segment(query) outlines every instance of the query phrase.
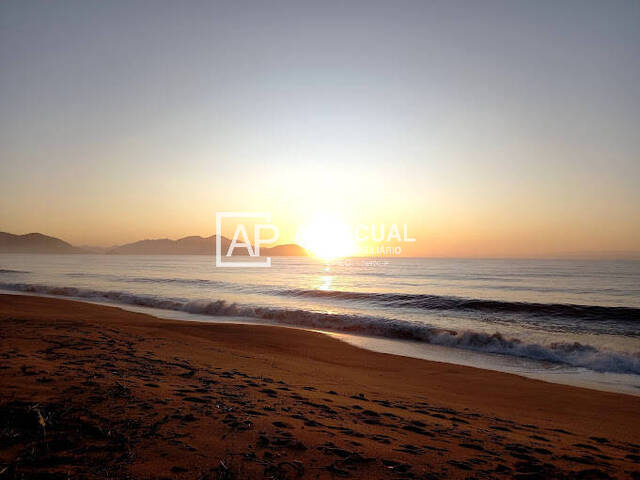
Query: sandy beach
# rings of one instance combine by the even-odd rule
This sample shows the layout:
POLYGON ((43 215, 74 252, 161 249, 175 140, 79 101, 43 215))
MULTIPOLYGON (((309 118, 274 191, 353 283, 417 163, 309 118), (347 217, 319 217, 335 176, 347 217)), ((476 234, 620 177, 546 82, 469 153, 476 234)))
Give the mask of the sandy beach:
POLYGON ((190 478, 201 479, 290 478, 640 478, 640 398, 552 384, 496 372, 364 351, 319 333, 286 328, 164 320, 111 307, 35 296, 0 295, 0 478, 62 478, 190 478))

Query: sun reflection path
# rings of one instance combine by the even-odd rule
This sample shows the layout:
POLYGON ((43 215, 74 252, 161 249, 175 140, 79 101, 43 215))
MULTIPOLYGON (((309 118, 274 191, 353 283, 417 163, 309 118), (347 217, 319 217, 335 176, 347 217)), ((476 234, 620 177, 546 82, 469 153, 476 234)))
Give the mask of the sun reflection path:
POLYGON ((332 277, 331 275, 321 276, 323 282, 318 289, 327 291, 331 290, 332 277))

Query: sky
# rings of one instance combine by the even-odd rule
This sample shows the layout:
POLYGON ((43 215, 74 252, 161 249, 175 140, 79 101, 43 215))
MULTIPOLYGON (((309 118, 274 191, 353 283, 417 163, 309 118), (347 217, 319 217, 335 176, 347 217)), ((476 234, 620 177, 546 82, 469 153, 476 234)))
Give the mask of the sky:
POLYGON ((299 225, 318 217, 338 218, 345 224, 407 225, 416 242, 406 247, 409 255, 465 257, 533 257, 576 252, 640 252, 640 1, 539 1, 384 1, 316 2, 298 1, 55 1, 7 0, 0 2, 0 230, 16 233, 43 232, 79 245, 115 245, 142 239, 214 234, 216 211, 269 211, 283 242, 293 240, 299 225))

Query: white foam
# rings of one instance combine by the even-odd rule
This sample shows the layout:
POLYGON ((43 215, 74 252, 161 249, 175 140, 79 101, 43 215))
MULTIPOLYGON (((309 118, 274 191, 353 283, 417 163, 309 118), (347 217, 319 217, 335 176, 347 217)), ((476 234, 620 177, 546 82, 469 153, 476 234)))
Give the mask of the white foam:
POLYGON ((562 342, 545 345, 526 342, 516 338, 508 338, 499 333, 490 334, 482 332, 445 330, 421 323, 395 319, 321 313, 302 310, 294 310, 247 306, 219 300, 192 300, 135 294, 119 291, 102 291, 78 288, 19 283, 0 283, 0 288, 15 291, 88 299, 214 316, 234 316, 258 318, 294 326, 399 339, 417 340, 431 344, 486 353, 494 353, 552 362, 578 367, 582 367, 599 372, 608 372, 640 374, 640 352, 624 352, 600 349, 590 345, 562 342))

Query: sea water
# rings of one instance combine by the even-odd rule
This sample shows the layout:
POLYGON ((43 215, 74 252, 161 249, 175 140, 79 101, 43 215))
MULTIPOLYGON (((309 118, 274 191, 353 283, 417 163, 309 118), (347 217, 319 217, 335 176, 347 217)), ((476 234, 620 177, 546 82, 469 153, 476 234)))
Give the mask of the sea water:
POLYGON ((342 259, 328 262, 306 257, 273 257, 271 268, 216 268, 214 256, 58 255, 1 254, 0 259, 0 289, 8 292, 60 296, 116 305, 164 317, 216 322, 225 321, 274 324, 323 331, 361 347, 383 352, 509 372, 549 381, 640 395, 640 261, 461 259, 342 259))

